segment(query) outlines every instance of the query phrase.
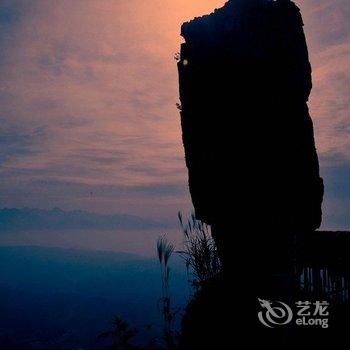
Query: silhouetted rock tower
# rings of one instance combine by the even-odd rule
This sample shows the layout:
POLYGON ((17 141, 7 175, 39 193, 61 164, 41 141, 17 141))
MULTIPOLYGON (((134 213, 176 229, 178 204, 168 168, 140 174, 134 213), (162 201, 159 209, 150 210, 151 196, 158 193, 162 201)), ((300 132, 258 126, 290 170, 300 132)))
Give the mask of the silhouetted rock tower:
MULTIPOLYGON (((189 186, 197 218, 211 225, 219 246, 224 250, 231 238, 235 244, 244 235, 259 244, 275 248, 287 233, 311 232, 321 225, 321 206, 323 195, 323 182, 319 175, 319 164, 315 146, 312 121, 309 114, 307 103, 312 86, 311 69, 300 10, 294 3, 288 0, 231 0, 211 14, 197 18, 183 25, 180 31, 186 42, 181 45, 181 57, 178 64, 180 86, 181 116, 186 162, 189 173, 189 186)), ((241 244, 249 244, 243 240, 241 244)))

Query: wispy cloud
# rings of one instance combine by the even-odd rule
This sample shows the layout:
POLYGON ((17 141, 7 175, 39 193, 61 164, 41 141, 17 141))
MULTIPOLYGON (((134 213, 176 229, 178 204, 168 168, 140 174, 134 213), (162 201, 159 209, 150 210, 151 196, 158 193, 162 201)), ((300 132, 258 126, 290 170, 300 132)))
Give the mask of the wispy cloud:
POLYGON ((305 29, 309 42, 310 55, 313 67, 313 79, 314 85, 310 102, 311 110, 315 125, 318 147, 323 167, 331 166, 335 164, 350 162, 350 140, 349 136, 350 127, 350 102, 348 98, 350 91, 350 3, 345 0, 332 1, 328 0, 302 0, 300 4, 304 15, 305 29))
MULTIPOLYGON (((128 211, 137 214, 174 216, 178 209, 186 210, 190 205, 185 183, 187 175, 184 163, 178 112, 174 106, 178 99, 177 74, 173 54, 180 48, 179 26, 184 21, 221 5, 225 1, 171 0, 130 1, 108 0, 75 0, 47 1, 3 0, 0 5, 0 75, 0 101, 1 138, 0 205, 47 207, 58 206, 68 209, 81 208, 105 212, 128 211)), ((350 60, 349 31, 349 4, 347 0, 300 0, 314 71, 314 86, 310 106, 315 123, 316 137, 323 168, 350 163, 349 118, 349 64, 350 60)))

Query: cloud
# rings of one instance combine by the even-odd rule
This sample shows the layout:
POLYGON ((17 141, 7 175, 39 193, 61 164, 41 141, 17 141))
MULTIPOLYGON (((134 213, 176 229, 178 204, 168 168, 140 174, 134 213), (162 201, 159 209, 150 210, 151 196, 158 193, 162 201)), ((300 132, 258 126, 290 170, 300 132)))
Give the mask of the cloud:
MULTIPOLYGON (((61 207, 67 209, 82 208, 99 212, 126 211, 141 215, 160 216, 174 216, 179 209, 186 210, 190 207, 186 184, 187 173, 184 164, 179 117, 175 104, 178 100, 178 88, 176 66, 172 56, 178 51, 181 40, 179 33, 180 24, 196 15, 207 13, 226 2, 221 0, 202 1, 198 0, 151 0, 147 1, 135 0, 75 0, 47 1, 3 0, 0 5, 0 75, 0 101, 1 135, 0 204, 10 206, 61 207)), ((314 120, 317 144, 323 172, 335 165, 340 169, 350 161, 349 120, 350 105, 348 99, 350 83, 349 4, 347 0, 300 0, 313 68, 314 87, 310 101, 310 109, 314 120)), ((332 181, 332 174, 326 180, 332 181)))
POLYGON ((349 2, 345 0, 330 1, 326 0, 305 0, 299 2, 304 16, 305 28, 309 46, 310 56, 313 68, 313 88, 310 103, 311 112, 314 120, 317 144, 320 155, 321 161, 323 167, 333 166, 333 164, 346 163, 350 160, 350 140, 348 136, 350 123, 350 102, 348 97, 350 90, 350 12, 349 2))
POLYGON ((33 155, 35 152, 35 146, 40 145, 45 141, 45 128, 39 127, 32 128, 30 129, 22 128, 19 126, 7 121, 6 118, 0 118, 0 165, 7 162, 12 157, 19 157, 33 155))

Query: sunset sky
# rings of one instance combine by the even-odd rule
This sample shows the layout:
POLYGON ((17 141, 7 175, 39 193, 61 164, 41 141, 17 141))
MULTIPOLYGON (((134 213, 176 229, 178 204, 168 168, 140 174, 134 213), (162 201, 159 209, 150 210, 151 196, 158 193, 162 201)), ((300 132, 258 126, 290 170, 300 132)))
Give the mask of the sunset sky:
MULTIPOLYGON (((128 213, 158 219, 176 219, 177 210, 188 211, 190 207, 178 112, 175 105, 178 101, 177 71, 174 56, 181 42, 179 32, 181 23, 197 15, 208 13, 226 1, 216 0, 0 0, 0 207, 62 208, 66 210, 81 209, 104 213, 128 213)), ((314 86, 310 102, 321 166, 326 188, 324 228, 350 229, 350 14, 350 0, 298 0, 298 4, 302 10, 313 70, 314 86)))

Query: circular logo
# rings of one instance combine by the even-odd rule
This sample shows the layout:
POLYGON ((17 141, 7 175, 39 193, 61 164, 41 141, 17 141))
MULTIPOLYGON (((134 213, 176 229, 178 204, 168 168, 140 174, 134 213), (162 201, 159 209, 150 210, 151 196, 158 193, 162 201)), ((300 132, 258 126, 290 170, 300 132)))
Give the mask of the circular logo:
POLYGON ((263 325, 267 327, 272 328, 290 323, 293 317, 293 313, 291 309, 288 305, 284 303, 279 301, 273 302, 261 299, 258 299, 261 306, 264 309, 258 313, 258 317, 260 321, 263 325))

